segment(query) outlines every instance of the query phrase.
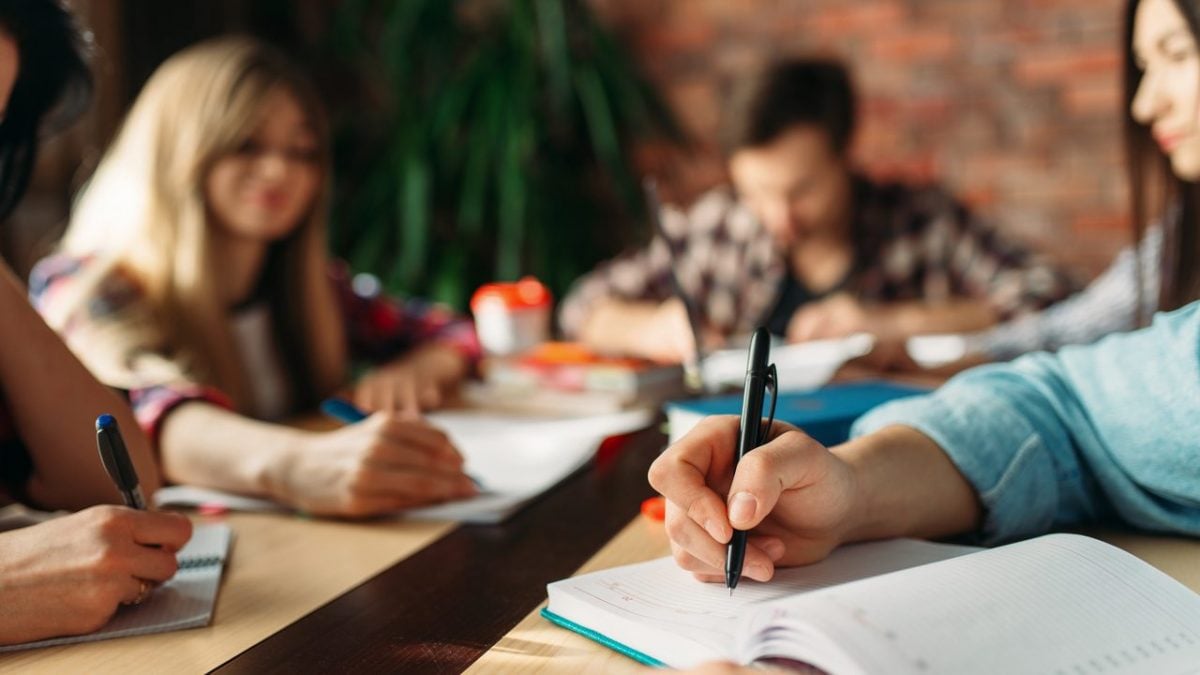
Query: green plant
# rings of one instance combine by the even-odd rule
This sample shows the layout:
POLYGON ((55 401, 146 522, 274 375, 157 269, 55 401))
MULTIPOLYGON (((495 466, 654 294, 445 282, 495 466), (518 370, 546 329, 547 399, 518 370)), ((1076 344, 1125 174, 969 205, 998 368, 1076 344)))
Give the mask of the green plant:
POLYGON ((571 281, 636 237, 643 222, 639 181, 627 150, 632 140, 656 134, 678 141, 683 137, 669 112, 583 1, 565 0, 448 1, 444 0, 349 0, 339 8, 333 34, 335 51, 367 77, 371 115, 334 108, 339 124, 339 176, 332 245, 358 269, 377 272, 390 290, 429 296, 461 309, 479 283, 537 275, 560 297, 571 281))

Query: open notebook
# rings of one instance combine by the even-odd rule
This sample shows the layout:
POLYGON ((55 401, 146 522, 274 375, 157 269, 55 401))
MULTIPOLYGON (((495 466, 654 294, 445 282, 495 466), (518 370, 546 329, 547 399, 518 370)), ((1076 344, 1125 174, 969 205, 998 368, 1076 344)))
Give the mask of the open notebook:
POLYGON ((108 623, 98 631, 87 635, 56 638, 0 647, 1 652, 70 644, 207 626, 211 621, 217 594, 232 538, 232 530, 226 525, 216 524, 196 527, 191 540, 178 552, 179 570, 173 578, 154 591, 146 601, 137 606, 122 606, 108 623))
POLYGON ((723 585, 698 583, 667 559, 606 570, 549 584, 545 617, 649 664, 687 667, 718 658, 746 663, 773 658, 805 662, 835 675, 884 672, 929 675, 947 673, 1200 673, 1200 596, 1130 554, 1102 542, 1078 535, 1056 534, 988 550, 904 540, 861 544, 838 549, 826 560, 810 566, 780 571, 770 584, 743 581, 731 598, 723 585))
MULTIPOLYGON (((530 500, 549 489, 586 464, 606 438, 639 430, 649 425, 656 414, 650 410, 637 410, 585 417, 565 418, 524 417, 473 410, 439 412, 426 416, 429 421, 445 431, 465 458, 465 471, 480 483, 481 494, 470 499, 406 511, 405 517, 493 524, 502 521, 530 500)), ((157 506, 198 506, 202 504, 219 504, 235 510, 255 511, 284 509, 271 501, 189 486, 175 486, 159 490, 154 497, 157 506)))

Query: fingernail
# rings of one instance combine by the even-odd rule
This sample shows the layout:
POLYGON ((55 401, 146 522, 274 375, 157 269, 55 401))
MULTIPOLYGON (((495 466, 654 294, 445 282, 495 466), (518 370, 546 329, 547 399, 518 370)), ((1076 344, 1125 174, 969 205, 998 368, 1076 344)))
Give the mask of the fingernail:
POLYGON ((732 497, 729 503, 729 515, 731 524, 746 523, 752 520, 755 514, 757 505, 757 501, 754 496, 747 492, 739 492, 732 497))
POLYGON ((709 519, 704 524, 704 528, 712 538, 720 542, 724 543, 727 538, 723 527, 717 520, 709 519))

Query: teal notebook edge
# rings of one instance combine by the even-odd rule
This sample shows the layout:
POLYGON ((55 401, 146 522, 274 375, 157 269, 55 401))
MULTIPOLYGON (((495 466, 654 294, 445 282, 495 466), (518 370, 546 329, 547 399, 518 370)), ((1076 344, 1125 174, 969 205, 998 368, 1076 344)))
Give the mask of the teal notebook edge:
POLYGON ((542 608, 539 615, 553 623, 585 637, 641 663, 645 665, 661 668, 665 668, 667 664, 614 640, 603 634, 578 624, 552 612, 547 608, 542 608))

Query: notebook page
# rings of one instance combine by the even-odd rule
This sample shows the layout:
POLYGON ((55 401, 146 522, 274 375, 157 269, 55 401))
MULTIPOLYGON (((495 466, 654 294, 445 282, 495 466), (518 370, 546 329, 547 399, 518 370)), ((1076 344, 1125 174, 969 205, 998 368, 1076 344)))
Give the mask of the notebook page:
POLYGON ((968 547, 901 539, 841 547, 825 560, 810 566, 779 570, 772 581, 764 584, 744 579, 731 597, 724 585, 700 583, 668 558, 605 570, 549 584, 549 611, 675 667, 689 667, 713 658, 732 657, 738 619, 752 605, 861 578, 941 560, 978 550, 968 547))
POLYGON ((210 623, 223 569, 232 536, 232 530, 226 525, 217 524, 196 527, 191 540, 177 555, 181 567, 173 578, 154 591, 146 601, 137 606, 122 606, 108 623, 98 631, 87 635, 56 638, 34 642, 0 647, 0 652, 20 650, 93 641, 206 626, 210 623))
POLYGON ((796 629, 806 624, 816 627, 862 667, 862 672, 916 673, 1046 673, 1050 675, 1098 675, 1102 673, 1200 673, 1200 596, 1130 554, 1096 540, 1078 535, 1057 534, 826 590, 759 609, 738 636, 746 660, 769 654, 805 656, 789 649, 807 638, 796 632, 773 631, 765 644, 758 637, 768 625, 796 629))

